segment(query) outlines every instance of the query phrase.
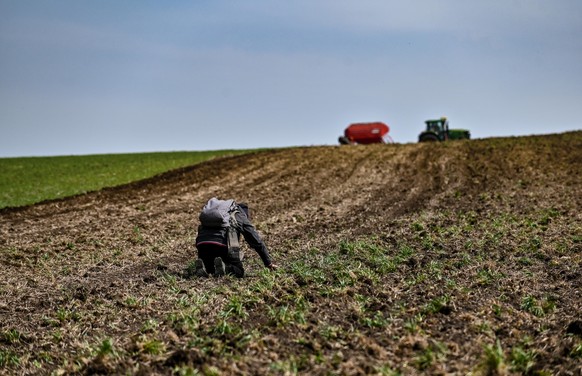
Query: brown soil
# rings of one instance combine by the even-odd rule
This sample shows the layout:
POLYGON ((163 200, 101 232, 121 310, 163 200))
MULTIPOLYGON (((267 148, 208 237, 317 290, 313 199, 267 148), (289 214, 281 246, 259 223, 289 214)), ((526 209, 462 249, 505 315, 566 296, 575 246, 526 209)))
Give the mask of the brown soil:
MULTIPOLYGON (((131 184, 66 199, 0 211, 0 339, 0 366, 5 356, 3 372, 11 374, 80 373, 173 373, 181 365, 207 373, 242 374, 284 373, 272 364, 286 365, 288 374, 379 374, 388 369, 405 373, 464 374, 486 368, 487 347, 500 343, 505 364, 489 368, 496 372, 581 374, 581 345, 582 279, 582 131, 556 135, 423 144, 291 148, 215 160, 131 184), (240 291, 263 275, 257 255, 246 250, 249 278, 242 280, 188 279, 183 270, 196 253, 193 245, 200 207, 212 196, 249 202, 254 212, 253 220, 281 269, 277 273, 283 287, 294 286, 310 301, 305 324, 271 325, 264 308, 247 306, 248 318, 237 321, 247 334, 255 330, 251 343, 241 347, 231 346, 227 354, 205 352, 193 342, 223 309, 231 290, 240 291), (342 242, 373 242, 394 256, 407 244, 415 253, 372 289, 360 281, 329 298, 318 290, 331 285, 302 283, 287 266, 318 254, 336 252, 342 242), (190 302, 210 291, 214 300, 198 310, 197 332, 177 331, 167 318, 176 311, 177 297, 186 296, 190 302), (358 325, 353 312, 355 295, 375 297, 368 310, 380 313, 389 323, 380 327, 358 325), (518 368, 512 348, 535 352, 532 368, 518 368), (112 338, 118 355, 96 355, 95 346, 105 338, 112 338), (147 353, 142 335, 158 338, 164 345, 162 351, 147 353), (323 324, 341 329, 340 334, 326 337, 319 335, 323 324), (542 312, 527 311, 526 298, 535 298, 542 312), (447 302, 429 313, 430 302, 445 295, 447 302), (416 330, 405 323, 421 314, 416 330), (143 327, 151 318, 158 322, 152 330, 143 327)), ((275 286, 273 296, 264 292, 263 304, 277 306, 279 292, 275 286)), ((228 341, 229 337, 216 335, 219 341, 228 341)))

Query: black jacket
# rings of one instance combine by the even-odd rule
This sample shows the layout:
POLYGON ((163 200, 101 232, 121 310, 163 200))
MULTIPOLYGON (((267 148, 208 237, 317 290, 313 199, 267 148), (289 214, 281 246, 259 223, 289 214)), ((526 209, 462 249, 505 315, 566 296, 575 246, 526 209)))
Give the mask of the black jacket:
MULTIPOLYGON (((259 254, 265 266, 269 266, 272 262, 270 256, 269 251, 254 227, 242 209, 240 207, 235 216, 238 226, 235 226, 240 239, 241 233, 251 248, 252 248, 259 254)), ((217 228, 200 225, 198 228, 198 234, 196 238, 196 245, 203 243, 216 243, 226 247, 227 245, 227 232, 226 228, 217 228)))

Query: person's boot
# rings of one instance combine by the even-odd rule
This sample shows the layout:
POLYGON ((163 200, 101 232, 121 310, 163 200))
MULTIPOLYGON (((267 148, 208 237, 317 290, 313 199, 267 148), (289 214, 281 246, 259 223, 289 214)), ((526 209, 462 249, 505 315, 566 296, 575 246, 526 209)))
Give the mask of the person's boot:
POLYGON ((197 259, 195 262, 195 275, 198 277, 208 277, 209 275, 205 268, 204 264, 202 259, 197 259))
POLYGON ((224 276, 225 274, 225 265, 221 258, 219 257, 218 257, 214 259, 215 273, 214 275, 217 276, 224 276))

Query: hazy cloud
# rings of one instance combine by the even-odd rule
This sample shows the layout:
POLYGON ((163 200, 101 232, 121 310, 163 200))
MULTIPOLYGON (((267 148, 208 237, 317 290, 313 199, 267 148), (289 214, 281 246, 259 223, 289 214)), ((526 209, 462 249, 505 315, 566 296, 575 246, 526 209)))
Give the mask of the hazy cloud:
POLYGON ((544 132, 579 128, 580 102, 582 95, 582 5, 579 1, 503 0, 466 2, 458 0, 372 1, 323 0, 319 1, 175 1, 167 4, 154 1, 106 1, 0 2, 0 132, 0 155, 83 153, 188 149, 206 149, 333 143, 349 122, 379 120, 390 123, 395 141, 414 142, 425 118, 448 114, 453 125, 470 128, 476 137, 544 132), (230 135, 223 140, 212 136, 216 131, 230 135))

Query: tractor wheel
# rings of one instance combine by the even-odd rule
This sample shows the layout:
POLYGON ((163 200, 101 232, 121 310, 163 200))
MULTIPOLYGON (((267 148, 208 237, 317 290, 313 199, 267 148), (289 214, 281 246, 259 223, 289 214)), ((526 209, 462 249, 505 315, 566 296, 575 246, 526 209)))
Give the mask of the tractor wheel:
POLYGON ((341 145, 346 145, 350 144, 350 142, 348 138, 344 136, 340 136, 338 140, 341 145))
POLYGON ((439 140, 438 136, 433 133, 424 133, 419 136, 419 142, 438 142, 439 140))

